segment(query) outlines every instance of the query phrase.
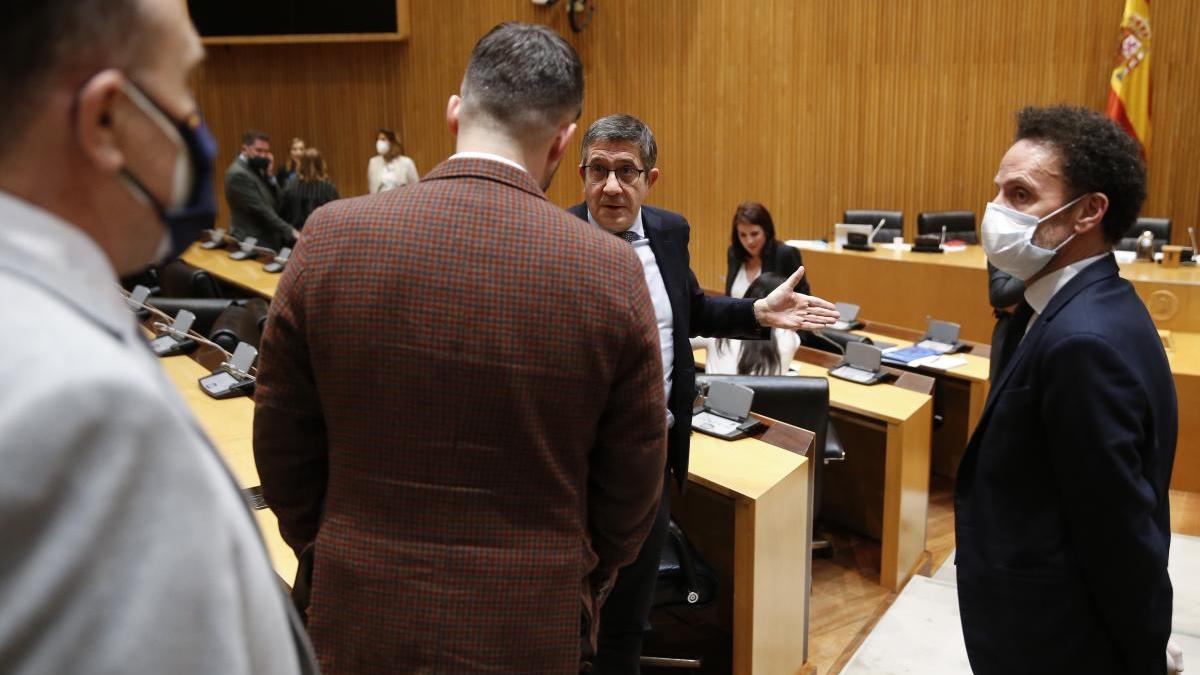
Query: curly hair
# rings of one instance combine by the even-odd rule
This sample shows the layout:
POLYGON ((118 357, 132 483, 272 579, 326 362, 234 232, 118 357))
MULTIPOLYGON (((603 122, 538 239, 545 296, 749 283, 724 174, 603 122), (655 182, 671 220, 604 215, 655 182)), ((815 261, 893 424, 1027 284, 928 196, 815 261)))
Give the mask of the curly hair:
POLYGON ((1101 114, 1083 107, 1054 106, 1050 107, 1025 107, 1017 113, 1016 141, 1027 140, 1045 143, 1058 151, 1067 186, 1076 194, 1095 192, 1103 193, 1109 199, 1109 207, 1102 220, 1105 239, 1110 243, 1118 242, 1135 222, 1146 196, 1146 171, 1138 143, 1114 122, 1101 114))

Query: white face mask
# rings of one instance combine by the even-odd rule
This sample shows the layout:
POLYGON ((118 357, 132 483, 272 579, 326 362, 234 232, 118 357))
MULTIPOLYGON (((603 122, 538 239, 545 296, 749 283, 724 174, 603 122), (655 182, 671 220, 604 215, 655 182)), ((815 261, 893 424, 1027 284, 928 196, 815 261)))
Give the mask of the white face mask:
POLYGON ((386 140, 377 140, 376 145, 377 154, 382 155, 386 154, 390 148, 390 143, 386 140))
POLYGON ((1060 208, 1041 218, 991 202, 987 203, 981 225, 982 246, 989 262, 998 269, 1019 279, 1025 281, 1044 268, 1061 248, 1074 238, 1074 233, 1053 249, 1042 248, 1033 243, 1032 239, 1037 225, 1053 217, 1077 203, 1086 195, 1081 195, 1060 208))

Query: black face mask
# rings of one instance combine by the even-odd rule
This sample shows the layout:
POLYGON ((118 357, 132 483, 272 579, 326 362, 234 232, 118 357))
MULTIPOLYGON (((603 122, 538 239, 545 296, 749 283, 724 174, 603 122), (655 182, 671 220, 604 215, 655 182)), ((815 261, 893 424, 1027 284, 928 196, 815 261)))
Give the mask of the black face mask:
POLYGON ((247 162, 251 169, 262 175, 266 174, 270 164, 270 160, 265 157, 248 157, 247 162))
POLYGON ((213 167, 217 149, 216 143, 198 112, 183 120, 177 120, 143 90, 131 81, 130 99, 150 117, 159 117, 160 124, 173 128, 178 134, 184 146, 190 168, 191 183, 186 189, 186 196, 171 206, 165 205, 148 190, 143 182, 124 166, 120 171, 125 179, 155 210, 167 229, 170 239, 169 250, 157 263, 162 264, 178 258, 200 235, 203 230, 212 229, 216 220, 217 208, 213 186, 213 167))

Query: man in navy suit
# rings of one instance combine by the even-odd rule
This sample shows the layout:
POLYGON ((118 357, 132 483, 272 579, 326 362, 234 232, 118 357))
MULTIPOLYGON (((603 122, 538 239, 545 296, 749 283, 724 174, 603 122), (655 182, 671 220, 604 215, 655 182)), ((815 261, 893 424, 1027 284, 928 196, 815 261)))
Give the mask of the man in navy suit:
MULTIPOLYGON (((658 322, 667 400, 665 412, 647 413, 646 424, 661 424, 665 414, 669 425, 667 470, 682 488, 687 478, 692 406, 695 396, 695 366, 688 338, 698 335, 747 339, 764 339, 770 327, 812 331, 833 323, 838 315, 831 302, 793 292, 805 270, 801 267, 767 298, 755 300, 705 296, 689 266, 689 226, 684 216, 642 204, 661 172, 656 166, 657 146, 651 131, 638 117, 611 114, 594 122, 583 136, 581 173, 587 202, 568 209, 571 213, 631 242, 640 257, 658 322)), ((655 524, 636 561, 620 571, 615 587, 602 608, 595 673, 636 673, 669 519, 669 480, 664 480, 664 492, 655 524)))
POLYGON ((1108 118, 1080 107, 1025 108, 1018 114, 1016 140, 1002 160, 995 180, 998 190, 982 221, 982 241, 991 264, 1026 283, 1023 299, 1009 323, 997 379, 959 467, 955 494, 958 590, 965 643, 975 673, 1164 673, 1172 610, 1172 589, 1167 570, 1170 534, 1168 492, 1177 432, 1177 407, 1171 371, 1154 325, 1130 283, 1120 277, 1111 247, 1134 222, 1146 194, 1144 169, 1137 144, 1108 118))

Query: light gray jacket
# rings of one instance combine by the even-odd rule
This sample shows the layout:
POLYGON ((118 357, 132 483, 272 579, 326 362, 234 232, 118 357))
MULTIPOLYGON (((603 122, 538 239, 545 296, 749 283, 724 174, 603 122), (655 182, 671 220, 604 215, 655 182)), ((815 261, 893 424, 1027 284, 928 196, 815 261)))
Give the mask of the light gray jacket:
POLYGON ((0 190, 0 446, 0 669, 7 673, 291 674, 314 671, 311 649, 271 566, 254 520, 234 482, 139 335, 133 318, 120 299, 113 270, 97 245, 74 226, 0 190))

